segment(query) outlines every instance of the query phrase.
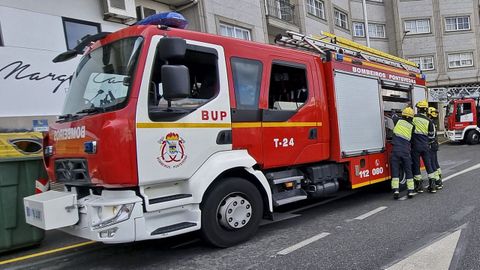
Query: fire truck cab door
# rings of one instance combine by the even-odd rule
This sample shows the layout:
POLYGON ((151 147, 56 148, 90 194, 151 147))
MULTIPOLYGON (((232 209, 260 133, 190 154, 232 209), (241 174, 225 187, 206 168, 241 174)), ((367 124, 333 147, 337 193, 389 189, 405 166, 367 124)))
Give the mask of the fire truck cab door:
POLYGON ((231 124, 228 85, 224 52, 221 46, 197 41, 187 40, 186 56, 167 64, 187 67, 190 79, 191 91, 187 98, 171 101, 170 106, 163 96, 161 69, 166 63, 157 55, 157 45, 162 36, 154 36, 150 45, 146 61, 137 103, 136 129, 137 155, 139 185, 149 185, 172 181, 189 179, 212 155, 218 152, 232 150, 231 135, 231 124))
POLYGON ((278 58, 271 60, 269 71, 269 86, 262 92, 263 104, 267 108, 262 110, 262 115, 263 164, 265 168, 271 168, 312 162, 318 160, 318 155, 321 151, 317 143, 319 134, 318 118, 315 101, 315 82, 314 76, 311 71, 314 67, 313 63, 308 61, 302 62, 297 59, 296 60, 283 58, 279 61, 278 58))

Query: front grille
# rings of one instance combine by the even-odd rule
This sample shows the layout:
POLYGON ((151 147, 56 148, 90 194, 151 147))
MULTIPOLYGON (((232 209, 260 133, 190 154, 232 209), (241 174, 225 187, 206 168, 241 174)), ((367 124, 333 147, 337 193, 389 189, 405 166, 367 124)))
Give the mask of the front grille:
POLYGON ((90 182, 90 178, 88 172, 88 167, 86 159, 61 159, 55 161, 55 171, 57 182, 90 182))

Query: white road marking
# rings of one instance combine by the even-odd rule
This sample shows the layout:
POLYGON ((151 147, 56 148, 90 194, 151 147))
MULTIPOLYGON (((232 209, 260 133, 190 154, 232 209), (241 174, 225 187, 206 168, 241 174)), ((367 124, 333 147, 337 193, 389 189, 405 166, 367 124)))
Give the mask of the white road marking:
POLYGON ((466 173, 480 168, 480 163, 479 163, 463 170, 453 174, 442 179, 443 182, 445 182, 453 178, 466 173))
POLYGON ((286 255, 294 251, 312 243, 329 235, 331 234, 327 232, 323 232, 319 234, 309 238, 303 241, 289 247, 282 250, 277 253, 279 255, 286 255))
POLYGON ((383 210, 387 209, 387 207, 386 206, 383 206, 379 207, 373 210, 366 213, 355 218, 353 219, 359 220, 363 220, 370 216, 371 216, 383 210))
POLYGON ((461 230, 458 230, 450 234, 437 241, 426 247, 418 251, 406 258, 386 269, 388 270, 418 269, 425 269, 448 270, 450 265, 459 240, 461 234, 461 230))
POLYGON ((402 201, 407 199, 407 196, 402 196, 404 197, 401 197, 397 200, 402 201))

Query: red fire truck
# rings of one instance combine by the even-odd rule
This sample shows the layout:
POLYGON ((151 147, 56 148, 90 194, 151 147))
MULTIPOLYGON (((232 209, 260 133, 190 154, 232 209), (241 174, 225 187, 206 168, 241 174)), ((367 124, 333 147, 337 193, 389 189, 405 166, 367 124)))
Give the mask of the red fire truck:
POLYGON ((462 98, 454 99, 450 100, 447 106, 447 114, 445 118, 445 123, 446 131, 445 136, 451 141, 463 141, 469 144, 478 144, 480 139, 479 116, 479 104, 478 99, 464 97, 462 98))
MULTIPOLYGON (((276 39, 281 46, 263 44, 157 25, 135 25, 114 33, 90 36, 85 44, 98 40, 87 49, 76 70, 65 104, 64 114, 53 124, 44 140, 45 162, 51 181, 64 185, 63 191, 51 191, 24 198, 27 223, 46 229, 60 229, 74 235, 108 243, 127 242, 163 238, 198 230, 209 243, 220 247, 230 246, 250 238, 256 231, 262 218, 271 218, 276 207, 297 201, 331 195, 341 189, 355 189, 390 179, 389 158, 390 114, 426 98, 425 79, 415 64, 325 33, 323 37, 309 37, 291 32, 276 39)), ((62 60, 72 57, 71 51, 56 58, 62 60)))

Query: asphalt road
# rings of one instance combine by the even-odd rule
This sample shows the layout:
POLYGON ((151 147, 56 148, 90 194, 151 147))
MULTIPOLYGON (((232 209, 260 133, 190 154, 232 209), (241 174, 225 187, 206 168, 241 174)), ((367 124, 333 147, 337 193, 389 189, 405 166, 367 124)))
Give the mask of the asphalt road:
POLYGON ((46 242, 36 249, 25 250, 0 256, 0 269, 215 269, 425 269, 480 269, 480 164, 480 145, 475 146, 443 144, 440 149, 439 158, 446 181, 443 190, 435 194, 420 194, 411 199, 402 198, 397 201, 379 185, 345 193, 340 196, 293 209, 288 207, 278 216, 286 220, 270 223, 262 226, 256 236, 248 242, 226 249, 211 248, 198 239, 195 233, 168 239, 117 245, 108 245, 96 243, 36 257, 20 259, 15 262, 1 264, 7 260, 86 241, 57 232, 48 232, 46 242))

